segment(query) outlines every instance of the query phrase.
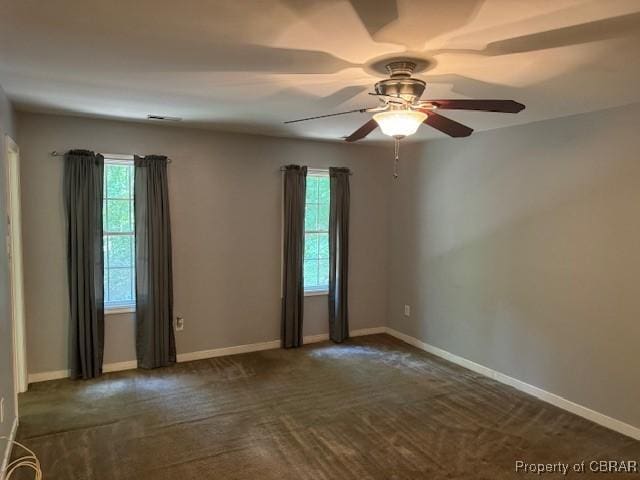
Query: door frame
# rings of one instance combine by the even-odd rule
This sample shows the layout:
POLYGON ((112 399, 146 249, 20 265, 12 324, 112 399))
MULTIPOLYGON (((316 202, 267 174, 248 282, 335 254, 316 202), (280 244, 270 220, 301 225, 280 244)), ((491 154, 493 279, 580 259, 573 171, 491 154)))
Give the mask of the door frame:
MULTIPOLYGON (((5 214, 7 233, 6 244, 9 266, 12 325, 14 352, 13 364, 14 372, 14 384, 16 394, 27 391, 28 385, 28 377, 26 347, 26 323, 24 297, 23 266, 22 237, 20 179, 20 151, 18 145, 10 136, 6 135, 5 140, 6 149, 5 162, 5 191, 6 209, 5 214)), ((16 397, 16 417, 18 404, 16 397)))

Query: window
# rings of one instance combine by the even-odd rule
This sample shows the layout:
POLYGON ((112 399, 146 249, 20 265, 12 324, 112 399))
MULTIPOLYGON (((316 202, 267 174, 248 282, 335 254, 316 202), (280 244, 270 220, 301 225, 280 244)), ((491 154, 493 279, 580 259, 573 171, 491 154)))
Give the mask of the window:
POLYGON ((305 219, 304 277, 304 291, 309 294, 318 293, 324 293, 328 292, 329 276, 329 216, 330 194, 330 184, 328 172, 324 171, 313 170, 308 172, 306 186, 305 219))
POLYGON ((105 309, 126 308, 131 308, 135 306, 135 245, 134 222, 134 189, 133 185, 134 177, 134 169, 132 160, 124 160, 105 158, 104 179, 103 230, 104 265, 104 297, 105 309))

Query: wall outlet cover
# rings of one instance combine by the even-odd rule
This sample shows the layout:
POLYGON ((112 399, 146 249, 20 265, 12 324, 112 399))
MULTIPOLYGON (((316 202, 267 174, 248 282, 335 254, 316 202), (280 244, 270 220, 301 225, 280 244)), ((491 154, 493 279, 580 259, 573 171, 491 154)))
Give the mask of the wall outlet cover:
POLYGON ((176 331, 180 331, 184 330, 184 318, 180 316, 179 315, 176 319, 176 331))
POLYGON ((411 312, 411 308, 410 305, 404 305, 404 316, 409 317, 411 312))

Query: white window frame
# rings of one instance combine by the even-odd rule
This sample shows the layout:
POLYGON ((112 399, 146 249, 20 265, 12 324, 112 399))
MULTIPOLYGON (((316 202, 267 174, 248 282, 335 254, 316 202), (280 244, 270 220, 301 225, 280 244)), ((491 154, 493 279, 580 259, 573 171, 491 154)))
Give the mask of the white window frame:
MULTIPOLYGON (((134 289, 134 298, 133 302, 105 303, 104 308, 105 315, 114 315, 126 313, 132 313, 136 311, 135 293, 134 289)), ((122 165, 133 166, 133 155, 113 154, 103 154, 105 166, 108 164, 115 165, 122 165)), ((114 232, 109 233, 103 232, 103 240, 105 236, 128 235, 132 233, 114 232)), ((103 195, 103 199, 108 200, 106 196, 106 190, 107 186, 105 182, 103 195)), ((133 240, 135 243, 135 230, 134 228, 133 236, 133 240)), ((135 283, 135 274, 133 280, 135 283)), ((134 251, 132 255, 136 255, 134 251)), ((134 267, 134 275, 135 273, 135 265, 134 267)), ((133 210, 131 215, 134 215, 133 210)), ((133 287, 135 290, 135 285, 133 287)))
MULTIPOLYGON (((304 287, 304 296, 319 296, 328 295, 328 284, 326 288, 308 288, 304 287)), ((314 169, 307 169, 307 177, 311 176, 322 177, 329 177, 329 169, 322 169, 316 168, 314 169)), ((313 231, 307 232, 305 229, 305 233, 326 233, 323 231, 313 231)), ((303 264, 304 262, 304 255, 303 257, 303 264)))

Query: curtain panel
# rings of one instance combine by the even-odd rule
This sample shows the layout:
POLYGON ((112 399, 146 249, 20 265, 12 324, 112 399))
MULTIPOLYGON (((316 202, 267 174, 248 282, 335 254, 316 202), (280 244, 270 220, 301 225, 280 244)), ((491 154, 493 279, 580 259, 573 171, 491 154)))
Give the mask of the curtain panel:
POLYGON ((329 230, 329 323, 330 339, 335 342, 340 343, 349 338, 348 307, 348 278, 349 256, 349 221, 350 199, 349 169, 332 167, 329 169, 330 181, 330 207, 329 230))
POLYGON ((289 165, 284 169, 283 216, 283 240, 282 329, 281 336, 283 348, 301 347, 303 343, 302 329, 303 324, 304 287, 303 276, 304 230, 307 166, 289 165))
POLYGON ((135 168, 134 186, 136 282, 136 346, 138 366, 142 368, 156 368, 176 363, 176 353, 173 320, 172 254, 167 171, 167 156, 147 156, 143 158, 136 156, 134 160, 135 168))
POLYGON ((63 191, 67 221, 67 259, 70 317, 69 343, 70 347, 70 365, 72 378, 90 379, 102 375, 102 369, 104 346, 104 289, 103 214, 104 157, 88 150, 72 150, 65 154, 63 191))

